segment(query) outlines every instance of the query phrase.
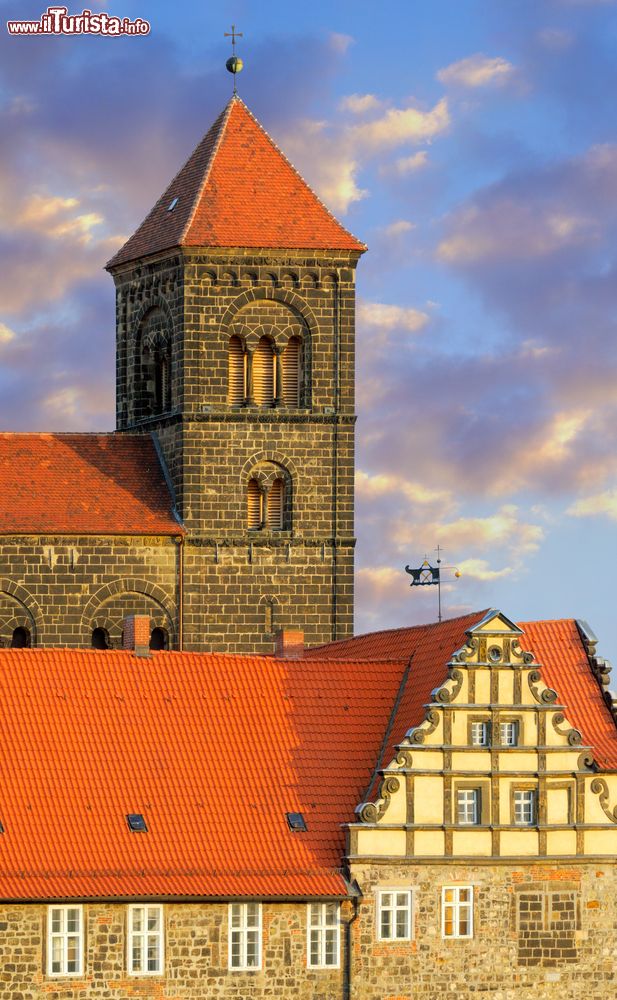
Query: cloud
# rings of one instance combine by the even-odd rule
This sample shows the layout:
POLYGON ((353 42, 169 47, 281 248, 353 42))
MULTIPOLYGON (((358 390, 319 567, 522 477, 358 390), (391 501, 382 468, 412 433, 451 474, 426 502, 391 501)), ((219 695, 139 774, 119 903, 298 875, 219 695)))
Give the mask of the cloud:
POLYGON ((376 326, 386 330, 397 328, 413 332, 418 332, 426 326, 430 318, 427 313, 414 308, 366 301, 360 300, 357 307, 357 321, 371 327, 376 326))
POLYGON ((513 504, 505 504, 496 513, 483 517, 460 517, 449 523, 436 527, 436 538, 441 542, 457 551, 471 547, 475 549, 495 549, 506 546, 519 556, 536 551, 544 537, 544 532, 541 526, 521 521, 518 507, 513 504))
POLYGON ((617 521, 617 489, 611 489, 595 495, 589 496, 574 503, 567 510, 568 514, 577 518, 590 517, 601 515, 607 516, 611 520, 617 521))
POLYGON ((382 102, 373 94, 352 94, 343 98, 339 104, 339 108, 344 111, 349 111, 355 114, 363 114, 369 111, 378 109, 382 106, 382 102))
POLYGON ((76 236, 81 243, 88 243, 92 238, 92 229, 104 222, 103 216, 95 212, 76 214, 72 211, 80 206, 79 199, 72 197, 46 196, 36 193, 27 198, 16 218, 16 225, 55 238, 67 236, 76 236))
POLYGON ((9 343, 14 340, 16 336, 15 332, 6 325, 0 322, 0 345, 9 343))
POLYGON ((341 33, 331 32, 329 36, 329 43, 331 48, 337 53, 345 55, 348 49, 355 41, 354 37, 347 34, 341 33))
POLYGON ((568 247, 595 240, 598 236, 595 221, 587 216, 574 214, 564 206, 559 208, 551 205, 543 206, 503 197, 484 207, 472 206, 457 213, 451 220, 451 235, 441 242, 437 249, 438 259, 450 262, 474 262, 501 257, 508 259, 546 256, 568 247))
POLYGON ((413 230, 415 226, 413 223, 407 220, 397 220, 381 228, 380 232, 387 237, 394 238, 402 235, 413 230))
POLYGON ((387 166, 384 171, 392 172, 401 176, 405 176, 425 168, 428 164, 428 154, 425 150, 414 153, 409 156, 397 158, 394 163, 387 166))
POLYGON ((459 87, 476 88, 490 86, 502 86, 511 81, 515 73, 515 67, 503 57, 488 57, 479 52, 452 64, 438 71, 437 78, 446 85, 459 87))
POLYGON ((483 581, 493 581, 511 575, 514 570, 509 566, 496 570, 491 569, 487 561, 482 559, 468 559, 462 561, 458 566, 458 570, 462 577, 483 581))
POLYGON ((369 474, 360 469, 356 472, 355 481, 356 494, 360 497, 371 499, 384 496, 399 494, 414 503, 420 505, 437 504, 448 507, 452 504, 452 498, 450 492, 434 488, 430 488, 420 483, 407 480, 400 476, 383 474, 369 474))
POLYGON ((548 27, 539 31, 536 36, 539 43, 546 49, 557 52, 564 51, 570 48, 573 44, 575 40, 574 34, 570 31, 564 28, 548 27))
POLYGON ((350 127, 349 136, 356 147, 369 152, 389 150, 406 143, 421 143, 429 141, 447 130, 451 122, 447 99, 443 98, 430 110, 426 111, 413 107, 402 109, 391 108, 380 117, 369 122, 350 127))

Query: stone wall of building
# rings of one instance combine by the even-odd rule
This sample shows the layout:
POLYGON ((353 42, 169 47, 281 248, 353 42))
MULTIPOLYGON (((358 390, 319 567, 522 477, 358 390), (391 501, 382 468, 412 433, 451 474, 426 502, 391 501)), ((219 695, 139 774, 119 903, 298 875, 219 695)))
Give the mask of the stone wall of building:
POLYGON ((184 635, 186 649, 271 652, 273 627, 304 626, 308 643, 318 644, 353 634, 354 349, 355 267, 358 255, 323 253, 304 255, 271 251, 186 251, 124 268, 116 272, 118 340, 117 401, 118 429, 132 431, 156 431, 173 483, 177 504, 188 533, 186 549, 184 635), (280 357, 291 335, 302 342, 302 374, 299 406, 288 406, 279 398, 275 407, 228 402, 229 337, 239 337, 250 357, 265 334, 280 357), (250 476, 277 469, 288 485, 284 529, 249 531, 247 521, 247 487, 250 476), (155 413, 154 384, 147 357, 167 343, 171 356, 171 397, 168 412, 155 413))
POLYGON ((355 865, 352 872, 363 893, 353 931, 353 996, 360 1000, 400 1000, 412 997, 422 1000, 461 1000, 483 996, 496 1000, 603 1000, 614 995, 617 964, 617 869, 612 863, 533 863, 521 861, 485 864, 355 865), (411 941, 379 941, 377 935, 376 890, 395 887, 413 889, 414 930, 411 941), (441 889, 446 886, 474 886, 474 930, 472 938, 443 938, 441 889))
POLYGON ((164 908, 165 938, 165 966, 163 974, 132 975, 127 972, 127 934, 128 906, 121 904, 92 903, 84 905, 85 947, 84 975, 50 976, 46 972, 47 907, 43 905, 1 905, 0 910, 0 998, 27 1000, 62 1000, 79 997, 83 1000, 125 1000, 136 997, 152 1000, 201 1000, 208 998, 238 998, 293 997, 299 1000, 339 1000, 343 994, 343 963, 336 969, 307 968, 306 904, 264 904, 262 969, 253 971, 229 971, 228 966, 228 904, 167 904, 164 908))
POLYGON ((92 630, 98 626, 108 631, 113 647, 119 649, 123 618, 130 614, 150 614, 153 626, 165 627, 173 646, 177 638, 177 610, 176 606, 178 546, 173 538, 145 537, 49 537, 0 537, 0 643, 9 647, 14 628, 28 628, 34 646, 90 646, 92 630))

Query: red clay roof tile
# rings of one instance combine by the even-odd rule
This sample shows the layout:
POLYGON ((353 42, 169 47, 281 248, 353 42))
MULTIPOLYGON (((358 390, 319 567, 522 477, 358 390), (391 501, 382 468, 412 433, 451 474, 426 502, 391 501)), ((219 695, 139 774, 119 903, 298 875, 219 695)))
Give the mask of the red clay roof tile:
POLYGON ((172 513, 172 502, 152 439, 146 435, 100 434, 26 434, 0 433, 0 534, 19 534, 176 535, 184 532, 172 513))
MULTIPOLYGON (((307 657, 318 656, 321 660, 357 657, 369 659, 378 657, 411 658, 410 672, 392 726, 390 746, 384 758, 391 758, 408 729, 418 725, 424 717, 425 705, 430 702, 432 690, 444 682, 450 655, 466 642, 466 630, 473 627, 488 613, 484 610, 442 622, 370 633, 305 651, 307 657)), ((518 625, 523 631, 522 646, 535 654, 544 682, 556 690, 560 701, 565 707, 568 721, 583 734, 584 743, 594 747, 594 756, 602 768, 617 769, 617 729, 594 676, 581 638, 574 619, 555 621, 522 622, 518 625)))
POLYGON ((146 660, 122 651, 0 650, 0 817, 6 832, 0 836, 0 898, 82 897, 114 895, 300 895, 344 895, 346 890, 340 867, 345 842, 341 823, 350 820, 367 787, 405 665, 393 662, 381 664, 377 673, 368 663, 340 662, 334 672, 330 663, 210 654, 158 653, 146 660), (145 815, 148 833, 130 833, 124 817, 133 811, 145 815), (286 822, 286 812, 302 812, 308 832, 292 834, 286 822))
POLYGON ((349 233, 327 209, 257 121, 237 95, 229 103, 137 230, 109 262, 108 268, 173 248, 191 246, 341 250, 363 252, 367 247, 349 233), (174 198, 177 202, 170 212, 174 198))

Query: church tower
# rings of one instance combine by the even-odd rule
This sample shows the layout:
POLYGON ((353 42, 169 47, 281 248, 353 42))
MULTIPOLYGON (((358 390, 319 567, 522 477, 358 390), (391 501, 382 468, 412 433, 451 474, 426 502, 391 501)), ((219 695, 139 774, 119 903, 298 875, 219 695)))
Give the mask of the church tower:
POLYGON ((355 266, 365 247, 331 215, 242 102, 235 95, 135 233, 107 265, 115 280, 117 301, 117 430, 152 434, 167 469, 186 536, 178 539, 179 623, 184 648, 244 652, 272 651, 273 634, 280 628, 304 628, 306 643, 315 644, 349 636, 353 627, 354 334, 355 266))

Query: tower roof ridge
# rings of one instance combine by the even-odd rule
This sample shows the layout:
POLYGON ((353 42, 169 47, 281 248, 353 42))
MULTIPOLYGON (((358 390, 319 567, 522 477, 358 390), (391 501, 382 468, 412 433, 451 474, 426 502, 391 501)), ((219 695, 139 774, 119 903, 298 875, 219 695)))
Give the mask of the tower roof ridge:
POLYGON ((238 95, 233 96, 133 235, 107 264, 109 269, 153 254, 183 246, 248 247, 290 250, 334 250, 362 252, 367 248, 336 219, 238 95))

